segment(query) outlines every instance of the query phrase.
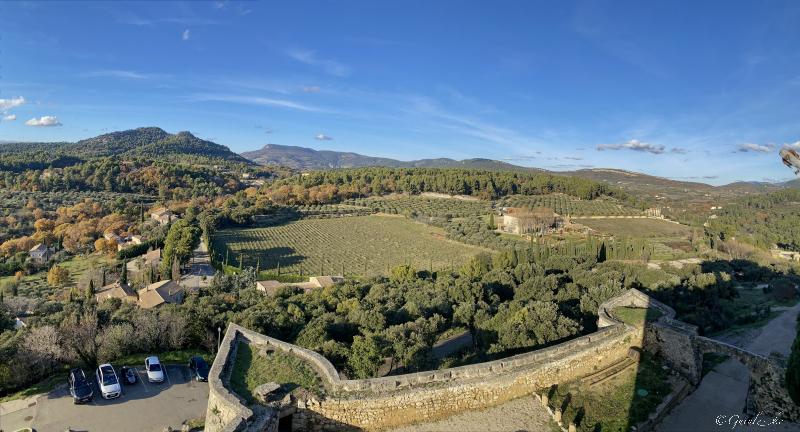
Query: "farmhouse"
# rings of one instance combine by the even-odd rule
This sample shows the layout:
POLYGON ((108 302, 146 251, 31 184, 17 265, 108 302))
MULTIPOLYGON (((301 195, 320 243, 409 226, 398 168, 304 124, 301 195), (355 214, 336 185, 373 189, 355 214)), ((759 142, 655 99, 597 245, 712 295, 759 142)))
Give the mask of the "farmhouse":
POLYGON ((171 280, 166 280, 149 285, 145 288, 139 291, 139 296, 138 305, 142 308, 150 308, 159 307, 167 303, 171 303, 180 305, 182 300, 182 294, 183 288, 171 280))
POLYGON ((770 252, 773 258, 785 259, 789 259, 795 261, 800 261, 800 252, 794 252, 786 251, 778 249, 771 249, 770 252))
POLYGON ((98 303, 102 303, 112 298, 119 298, 123 301, 137 302, 138 297, 134 289, 126 284, 121 284, 119 281, 112 284, 104 286, 94 294, 95 301, 98 303))
POLYGON ((52 257, 54 253, 52 248, 48 248, 48 247, 42 244, 38 244, 32 248, 29 252, 29 256, 32 261, 38 264, 44 264, 48 259, 52 257))
POLYGON ((269 280, 257 281, 256 288, 259 291, 269 296, 273 296, 278 289, 285 286, 295 286, 301 288, 305 293, 318 288, 325 288, 345 279, 340 276, 319 276, 317 277, 310 277, 308 282, 292 283, 283 283, 273 280, 269 280))
POLYGON ((151 211, 151 219, 154 219, 158 221, 160 225, 165 225, 171 223, 179 218, 169 210, 164 207, 159 207, 151 211))

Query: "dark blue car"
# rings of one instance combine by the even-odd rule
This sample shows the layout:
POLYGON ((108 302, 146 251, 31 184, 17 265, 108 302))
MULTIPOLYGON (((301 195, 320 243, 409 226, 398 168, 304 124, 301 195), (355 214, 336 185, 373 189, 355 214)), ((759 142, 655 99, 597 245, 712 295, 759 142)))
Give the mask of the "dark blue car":
POLYGON ((71 395, 72 395, 74 404, 83 403, 87 403, 91 401, 93 397, 93 393, 90 384, 86 379, 82 369, 72 369, 68 376, 68 381, 71 395))
POLYGON ((208 381, 209 367, 205 361, 202 356, 195 356, 190 359, 189 364, 190 370, 192 370, 197 381, 208 381))

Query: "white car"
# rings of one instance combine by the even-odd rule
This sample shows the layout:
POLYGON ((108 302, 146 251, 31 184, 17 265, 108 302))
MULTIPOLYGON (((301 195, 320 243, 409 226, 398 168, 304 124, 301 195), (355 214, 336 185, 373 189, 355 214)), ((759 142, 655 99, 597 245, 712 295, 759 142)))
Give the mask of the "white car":
POLYGON ((164 373, 159 361, 157 357, 149 357, 145 359, 145 366, 149 382, 162 382, 164 379, 164 373))
POLYGON ((97 383, 101 391, 101 394, 104 399, 109 399, 119 397, 121 394, 121 388, 116 374, 113 368, 110 364, 101 364, 96 372, 97 383))

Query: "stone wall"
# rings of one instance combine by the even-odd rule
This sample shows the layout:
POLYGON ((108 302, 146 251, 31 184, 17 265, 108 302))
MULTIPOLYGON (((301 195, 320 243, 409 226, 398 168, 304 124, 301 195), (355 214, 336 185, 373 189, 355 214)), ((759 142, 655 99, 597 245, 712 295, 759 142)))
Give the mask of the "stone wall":
MULTIPOLYGON (((625 357, 631 346, 642 346, 644 329, 625 325, 605 313, 616 305, 652 305, 653 300, 635 290, 630 290, 601 305, 601 319, 608 323, 595 333, 543 349, 491 362, 448 369, 364 380, 343 380, 329 361, 317 353, 246 329, 235 324, 229 325, 220 351, 209 376, 210 392, 206 428, 209 432, 263 431, 264 420, 250 410, 239 396, 229 390, 228 380, 233 366, 238 343, 250 343, 265 349, 278 349, 304 360, 324 379, 328 395, 317 399, 292 401, 293 407, 282 407, 266 425, 277 428, 277 417, 292 414, 294 429, 321 430, 381 429, 421 421, 428 421, 451 416, 459 412, 487 407, 592 373, 625 357)), ((672 311, 663 305, 666 316, 672 311)))

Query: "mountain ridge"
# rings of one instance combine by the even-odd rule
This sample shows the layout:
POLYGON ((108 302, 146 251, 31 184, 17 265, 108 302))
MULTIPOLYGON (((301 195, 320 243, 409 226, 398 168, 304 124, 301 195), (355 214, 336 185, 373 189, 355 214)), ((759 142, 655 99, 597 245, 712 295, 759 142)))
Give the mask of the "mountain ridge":
POLYGON ((124 157, 141 156, 155 158, 171 157, 188 158, 211 161, 223 160, 229 162, 252 164, 250 161, 231 151, 228 147, 198 138, 186 130, 172 135, 158 127, 142 127, 134 129, 112 132, 78 141, 74 143, 66 142, 53 142, 49 143, 35 142, 0 143, 0 153, 40 151, 78 156, 91 157, 119 156, 124 157))

